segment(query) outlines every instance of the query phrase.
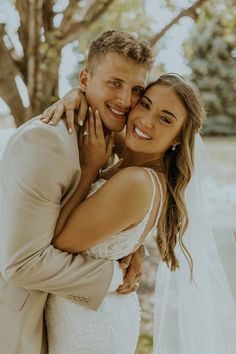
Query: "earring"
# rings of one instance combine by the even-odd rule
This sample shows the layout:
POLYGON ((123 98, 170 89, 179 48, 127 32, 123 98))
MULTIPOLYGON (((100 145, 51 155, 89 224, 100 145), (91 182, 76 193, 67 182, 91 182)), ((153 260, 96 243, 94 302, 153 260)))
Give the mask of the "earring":
POLYGON ((172 145, 171 150, 174 151, 176 150, 176 145, 172 145))

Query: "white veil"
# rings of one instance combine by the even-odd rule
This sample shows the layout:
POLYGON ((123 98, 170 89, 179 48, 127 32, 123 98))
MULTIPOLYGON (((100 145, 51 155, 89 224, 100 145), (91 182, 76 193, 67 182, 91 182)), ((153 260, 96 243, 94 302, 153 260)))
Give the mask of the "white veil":
POLYGON ((156 280, 154 326, 154 354, 236 354, 236 310, 233 289, 236 285, 232 283, 234 277, 236 283, 236 246, 232 235, 227 232, 218 240, 214 234, 207 210, 206 197, 204 190, 204 170, 205 150, 200 135, 196 135, 194 162, 195 166, 194 173, 186 190, 185 197, 189 219, 189 225, 183 237, 183 241, 191 255, 193 262, 193 280, 190 279, 190 269, 186 259, 179 245, 176 246, 176 254, 181 267, 172 273, 164 262, 160 262, 157 272, 156 280))

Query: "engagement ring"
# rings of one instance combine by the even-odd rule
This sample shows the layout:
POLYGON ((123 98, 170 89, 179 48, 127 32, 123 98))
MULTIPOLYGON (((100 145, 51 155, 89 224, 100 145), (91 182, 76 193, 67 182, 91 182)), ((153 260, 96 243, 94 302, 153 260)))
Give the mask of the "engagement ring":
POLYGON ((84 131, 83 134, 83 136, 89 136, 89 132, 88 131, 84 131))

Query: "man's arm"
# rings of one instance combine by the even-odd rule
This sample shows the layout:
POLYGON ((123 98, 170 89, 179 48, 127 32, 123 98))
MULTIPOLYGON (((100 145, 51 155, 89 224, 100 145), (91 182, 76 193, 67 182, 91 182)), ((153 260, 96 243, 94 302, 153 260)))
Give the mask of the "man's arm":
POLYGON ((91 307, 97 308, 105 295, 110 284, 113 271, 113 263, 108 261, 91 259, 81 255, 74 255, 55 249, 51 244, 57 218, 59 214, 61 198, 71 182, 72 174, 69 159, 72 158, 66 145, 68 141, 63 139, 53 128, 38 122, 38 126, 24 128, 12 137, 3 155, 1 164, 0 177, 1 199, 0 203, 1 219, 0 227, 1 247, 1 271, 4 278, 8 281, 25 288, 44 291, 67 297, 72 294, 85 295, 91 298, 91 307), (96 289, 96 296, 94 296, 94 282, 101 284, 96 289))

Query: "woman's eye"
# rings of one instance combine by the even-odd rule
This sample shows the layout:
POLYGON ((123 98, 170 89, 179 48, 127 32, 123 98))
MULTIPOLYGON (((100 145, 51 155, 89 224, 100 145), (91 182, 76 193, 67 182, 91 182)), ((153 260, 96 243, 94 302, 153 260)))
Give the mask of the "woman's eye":
POLYGON ((149 109, 150 107, 150 105, 144 101, 141 100, 140 103, 142 106, 143 107, 146 109, 149 109))
POLYGON ((171 121, 165 117, 162 116, 161 118, 160 116, 161 120, 163 120, 165 123, 170 124, 171 124, 171 121))

